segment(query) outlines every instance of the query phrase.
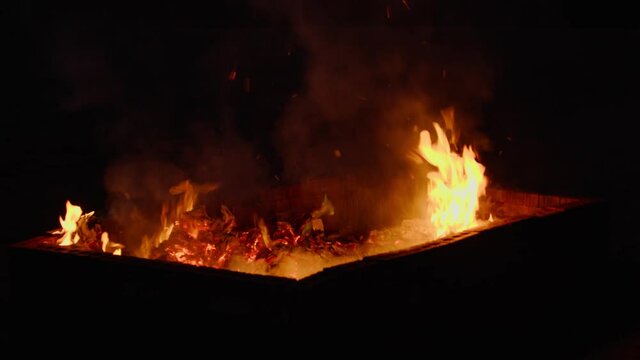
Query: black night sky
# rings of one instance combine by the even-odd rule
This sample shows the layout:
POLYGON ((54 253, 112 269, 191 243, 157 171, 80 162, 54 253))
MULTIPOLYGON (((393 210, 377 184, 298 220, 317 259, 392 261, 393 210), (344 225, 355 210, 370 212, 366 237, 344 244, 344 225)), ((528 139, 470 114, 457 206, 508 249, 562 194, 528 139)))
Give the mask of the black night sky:
MULTIPOLYGON (((454 104, 486 164, 491 182, 509 188, 548 194, 604 198, 610 202, 612 226, 609 253, 617 282, 611 305, 633 305, 629 284, 637 284, 640 249, 633 225, 638 212, 636 108, 640 35, 634 13, 624 2, 532 1, 502 2, 394 0, 356 1, 222 1, 200 2, 55 2, 17 1, 2 7, 4 103, 0 136, 3 246, 32 237, 54 227, 68 197, 98 212, 106 208, 109 188, 106 172, 120 162, 135 159, 158 159, 176 165, 181 173, 205 180, 216 175, 238 184, 233 193, 259 184, 274 186, 274 178, 296 182, 300 174, 290 170, 298 150, 285 150, 290 143, 302 149, 322 149, 316 142, 297 142, 296 133, 281 130, 297 116, 313 118, 315 109, 321 109, 324 119, 308 120, 330 139, 334 124, 349 116, 366 119, 385 112, 382 105, 350 107, 359 100, 347 101, 323 88, 322 74, 343 74, 344 94, 365 97, 369 103, 394 104, 393 87, 409 94, 423 78, 433 90, 429 100, 434 108, 454 104), (379 57, 400 58, 398 66, 360 60, 379 57), (380 90, 361 95, 352 80, 380 90), (381 40, 358 38, 359 34, 378 34, 381 40), (233 165, 244 164, 255 170, 234 170, 233 165), (199 160, 212 158, 216 160, 198 168, 199 160), (345 28, 352 38, 340 38, 345 28), (449 80, 438 79, 444 69, 449 80), (322 65, 325 58, 332 67, 322 65)), ((0 309, 6 308, 6 254, 0 253, 0 309)), ((354 134, 376 133, 378 121, 359 119, 354 134)), ((335 138, 336 144, 370 144, 369 139, 353 140, 346 136, 335 138)), ((353 163, 361 163, 355 150, 353 163)), ((638 319, 635 308, 629 318, 638 319)))

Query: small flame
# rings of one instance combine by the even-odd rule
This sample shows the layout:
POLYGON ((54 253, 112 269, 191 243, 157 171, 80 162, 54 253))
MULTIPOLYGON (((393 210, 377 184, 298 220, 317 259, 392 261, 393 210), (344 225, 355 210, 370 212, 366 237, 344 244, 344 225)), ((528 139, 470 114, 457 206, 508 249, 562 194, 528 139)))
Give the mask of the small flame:
POLYGON ((101 247, 103 252, 106 252, 107 250, 107 246, 109 242, 108 232, 104 232, 101 236, 101 242, 102 246, 101 247))
POLYGON ((95 228, 88 225, 94 214, 93 211, 83 214, 81 207, 73 204, 67 200, 65 218, 59 217, 59 221, 62 228, 51 233, 64 235, 57 240, 58 246, 71 246, 79 243, 79 242, 92 245, 95 241, 98 243, 103 252, 110 252, 117 255, 121 254, 124 245, 110 241, 107 231, 101 233, 99 224, 95 228), (100 235, 100 240, 97 239, 97 235, 100 235))
POLYGON ((485 167, 476 161, 476 155, 471 147, 464 146, 462 156, 452 151, 444 131, 438 124, 434 123, 438 141, 432 143, 430 134, 427 130, 420 132, 419 154, 428 162, 436 167, 438 171, 432 171, 427 174, 430 186, 428 197, 429 208, 431 215, 430 220, 435 227, 437 236, 441 236, 452 233, 461 231, 480 224, 475 212, 479 209, 479 197, 485 194, 487 179, 484 175, 485 167))
POLYGON ((58 245, 63 246, 69 246, 75 244, 79 241, 79 236, 76 232, 78 228, 77 223, 80 218, 82 214, 82 210, 80 206, 73 205, 70 201, 67 200, 66 205, 66 213, 64 219, 61 217, 59 217, 59 221, 62 228, 60 231, 53 232, 56 234, 62 234, 64 235, 57 240, 58 245))
MULTIPOLYGON (((183 214, 193 210, 197 202, 199 195, 215 190, 220 186, 216 183, 192 184, 188 179, 168 189, 171 195, 182 195, 175 206, 171 207, 167 203, 163 203, 160 219, 160 230, 153 236, 144 236, 140 247, 136 252, 138 256, 145 258, 150 258, 151 250, 170 238, 174 228, 174 226, 183 214)), ((197 230, 189 234, 194 237, 198 236, 197 230)))
POLYGON ((258 217, 257 220, 257 225, 260 230, 262 239, 266 247, 270 249, 270 243, 271 241, 268 229, 263 219, 264 218, 258 217))
POLYGON ((313 211, 311 215, 312 215, 312 218, 317 219, 322 217, 326 215, 331 215, 332 217, 335 213, 335 209, 332 203, 328 198, 326 194, 325 194, 320 208, 313 211))
POLYGON ((125 247, 121 244, 111 241, 110 240, 107 232, 103 232, 101 235, 101 247, 103 252, 109 252, 113 254, 114 255, 118 255, 118 256, 122 254, 122 248, 124 248, 125 247))
POLYGON ((453 106, 451 106, 441 110, 441 115, 444 120, 445 124, 445 129, 450 132, 450 141, 454 148, 458 145, 459 135, 460 135, 457 130, 455 126, 455 110, 453 106))

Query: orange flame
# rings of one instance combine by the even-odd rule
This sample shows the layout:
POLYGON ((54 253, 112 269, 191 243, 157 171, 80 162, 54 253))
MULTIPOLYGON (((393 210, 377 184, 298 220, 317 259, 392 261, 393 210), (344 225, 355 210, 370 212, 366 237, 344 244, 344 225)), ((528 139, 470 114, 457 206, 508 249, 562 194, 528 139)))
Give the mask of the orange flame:
POLYGON ((432 143, 430 134, 427 130, 420 132, 419 154, 428 162, 436 167, 438 171, 432 171, 427 174, 430 186, 428 197, 428 207, 432 224, 436 227, 436 235, 441 236, 460 231, 479 225, 479 221, 476 215, 479 208, 479 197, 484 196, 488 180, 484 175, 485 167, 476 160, 476 155, 471 147, 464 146, 462 156, 452 151, 444 131, 438 124, 434 123, 437 141, 432 143))
MULTIPOLYGON (((141 245, 136 254, 141 257, 148 258, 153 248, 168 240, 172 233, 175 224, 181 216, 183 214, 192 210, 197 202, 199 194, 203 194, 217 189, 220 185, 213 183, 202 184, 200 185, 191 183, 188 179, 168 189, 171 195, 182 195, 177 204, 172 208, 166 203, 163 204, 160 219, 160 230, 153 237, 144 236, 141 245)), ((192 234, 192 236, 197 237, 197 230, 192 234)))

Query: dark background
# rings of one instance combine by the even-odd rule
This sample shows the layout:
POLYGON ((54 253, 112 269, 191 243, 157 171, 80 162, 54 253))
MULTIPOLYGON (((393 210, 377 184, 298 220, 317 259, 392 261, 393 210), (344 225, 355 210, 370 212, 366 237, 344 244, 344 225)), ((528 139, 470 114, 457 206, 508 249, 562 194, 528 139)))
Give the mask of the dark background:
MULTIPOLYGON (((222 134, 229 127, 264 158, 269 177, 282 173, 282 160, 272 142, 275 125, 291 95, 303 91, 306 61, 305 46, 286 17, 244 1, 218 1, 201 4, 162 2, 147 5, 115 2, 92 4, 81 2, 42 3, 21 0, 3 8, 3 82, 5 90, 0 137, 3 245, 25 240, 56 226, 56 215, 62 213, 64 201, 70 197, 92 209, 105 209, 104 171, 113 160, 129 154, 157 154, 178 160, 184 155, 175 152, 203 123, 222 134), (228 75, 235 68, 238 77, 231 82, 228 75)), ((408 1, 411 11, 404 11, 401 1, 327 2, 327 27, 401 27, 424 26, 471 35, 481 43, 492 71, 491 96, 482 103, 478 129, 489 138, 493 146, 483 154, 491 181, 502 186, 541 193, 602 198, 610 202, 612 223, 608 264, 593 264, 607 275, 611 302, 602 306, 619 308, 612 336, 593 347, 605 351, 632 347, 637 315, 633 288, 636 284, 640 255, 634 223, 638 205, 635 98, 637 94, 640 34, 631 9, 622 2, 518 1, 509 3, 464 1, 408 1), (394 9, 391 19, 384 18, 387 5, 394 9)), ((0 252, 1 308, 6 302, 6 255, 0 252)))

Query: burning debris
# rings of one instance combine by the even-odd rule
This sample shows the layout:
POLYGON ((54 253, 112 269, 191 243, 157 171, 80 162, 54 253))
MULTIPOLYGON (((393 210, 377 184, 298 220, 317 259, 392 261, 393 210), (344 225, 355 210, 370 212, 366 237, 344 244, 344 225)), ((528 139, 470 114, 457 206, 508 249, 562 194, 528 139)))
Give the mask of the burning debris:
POLYGON ((355 239, 347 240, 326 236, 323 225, 322 217, 333 215, 333 207, 326 196, 322 206, 301 222, 292 224, 285 221, 277 221, 271 231, 262 217, 255 217, 255 227, 237 231, 234 215, 223 205, 218 218, 211 218, 203 207, 199 207, 182 215, 176 222, 169 239, 152 251, 151 258, 181 262, 194 265, 221 268, 227 267, 232 257, 243 258, 247 263, 262 262, 269 269, 275 267, 295 250, 301 250, 314 253, 320 256, 341 256, 357 250, 355 239))
POLYGON ((93 211, 85 214, 83 214, 81 207, 74 205, 69 201, 67 201, 65 218, 60 217, 59 219, 62 229, 50 232, 55 235, 63 235, 55 241, 58 246, 74 246, 83 250, 94 251, 101 250, 102 252, 109 253, 116 255, 121 255, 124 245, 111 241, 107 232, 103 231, 95 216, 93 211))
MULTIPOLYGON (((176 211, 177 218, 170 226, 163 228, 158 238, 167 237, 151 249, 147 258, 217 268, 228 268, 233 261, 238 268, 238 261, 249 264, 265 273, 279 272, 275 268, 282 262, 291 262, 293 258, 304 259, 337 257, 360 258, 358 254, 358 244, 363 242, 363 238, 340 236, 336 234, 329 235, 325 233, 323 218, 334 214, 334 207, 326 195, 321 206, 299 221, 293 223, 278 221, 270 228, 261 217, 255 216, 255 227, 238 231, 234 214, 225 206, 221 207, 219 216, 213 218, 207 214, 205 207, 198 206, 188 211, 176 211)), ((53 233, 63 235, 56 241, 59 246, 72 246, 83 251, 100 251, 120 256, 124 248, 121 244, 111 241, 107 232, 103 230, 91 212, 83 215, 80 207, 67 202, 67 213, 64 219, 60 219, 63 229, 53 233)), ((171 189, 173 194, 182 194, 181 205, 198 197, 195 188, 207 191, 211 186, 195 186, 187 181, 171 189)), ((147 238, 142 247, 149 247, 154 240, 147 238)), ((313 273, 323 269, 304 265, 313 273)), ((166 209, 162 215, 166 217, 166 209)))
MULTIPOLYGON (((240 228, 232 211, 223 204, 214 216, 209 215, 205 206, 197 204, 199 196, 219 189, 218 183, 196 184, 186 180, 170 188, 168 193, 174 197, 163 205, 156 234, 144 237, 140 245, 130 249, 112 240, 92 212, 84 214, 80 207, 67 202, 67 212, 64 218, 60 217, 61 229, 53 233, 62 236, 55 240, 58 246, 71 246, 86 251, 99 251, 116 255, 125 254, 149 259, 178 262, 193 265, 296 278, 301 278, 337 264, 359 260, 364 257, 415 246, 486 223, 478 218, 479 198, 485 194, 487 182, 482 165, 476 161, 476 155, 470 147, 463 147, 462 155, 453 151, 445 131, 435 123, 436 141, 432 143, 429 131, 421 131, 418 149, 412 154, 421 166, 432 170, 427 173, 428 191, 425 197, 424 214, 421 218, 403 220, 399 226, 359 233, 353 231, 329 229, 324 225, 337 211, 326 193, 315 210, 284 219, 280 218, 269 221, 254 213, 252 226, 240 228)), ((453 135, 453 109, 442 112, 447 126, 453 135)), ((115 239, 127 243, 128 239, 115 239)))

